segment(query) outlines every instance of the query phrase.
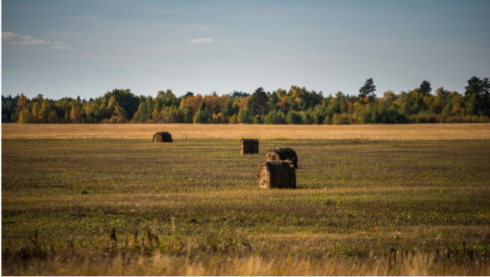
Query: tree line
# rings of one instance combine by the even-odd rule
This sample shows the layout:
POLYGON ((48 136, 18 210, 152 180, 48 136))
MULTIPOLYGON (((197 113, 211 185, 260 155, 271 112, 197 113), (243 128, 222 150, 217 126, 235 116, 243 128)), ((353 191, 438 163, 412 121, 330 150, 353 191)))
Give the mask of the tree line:
POLYGON ((490 78, 471 77, 468 81, 464 94, 439 88, 433 92, 429 81, 423 81, 418 88, 408 91, 402 91, 397 94, 392 91, 386 91, 381 98, 375 96, 376 87, 372 78, 368 79, 360 89, 358 95, 347 95, 339 91, 334 95, 324 96, 322 92, 310 91, 303 87, 293 86, 288 90, 280 88, 272 92, 265 92, 261 86, 252 93, 236 92, 220 96, 215 93, 204 96, 190 92, 178 98, 170 89, 159 91, 156 97, 148 96, 137 96, 128 89, 115 89, 96 99, 64 98, 57 100, 46 99, 40 94, 29 100, 24 94, 2 97, 2 123, 13 122, 24 123, 197 123, 234 124, 238 123, 259 124, 359 124, 382 123, 417 123, 490 122, 490 78))

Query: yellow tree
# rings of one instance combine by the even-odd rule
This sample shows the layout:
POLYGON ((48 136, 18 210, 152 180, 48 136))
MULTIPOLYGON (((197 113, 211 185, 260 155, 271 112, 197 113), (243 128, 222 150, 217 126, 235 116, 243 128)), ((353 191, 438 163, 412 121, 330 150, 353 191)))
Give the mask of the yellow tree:
POLYGON ((163 123, 163 118, 161 113, 155 108, 152 113, 152 118, 153 122, 158 123, 163 123))
POLYGON ((23 108, 25 109, 22 109, 19 115, 19 119, 18 122, 21 123, 33 123, 33 118, 31 113, 27 108, 23 108))
MULTIPOLYGON (((187 106, 191 108, 193 113, 196 113, 198 109, 203 101, 203 99, 202 95, 198 94, 195 96, 190 96, 185 98, 185 106, 187 106)), ((182 105, 181 106, 182 108, 182 105)))
POLYGON ((72 101, 71 104, 70 117, 70 121, 73 123, 81 123, 82 119, 82 107, 79 101, 72 101))
POLYGON ((278 88, 276 92, 277 95, 279 99, 280 99, 284 98, 287 94, 286 90, 279 88, 278 88))
POLYGON ((41 122, 42 118, 42 113, 41 108, 38 102, 34 102, 32 105, 32 118, 34 122, 41 122))
POLYGON ((224 101, 222 103, 222 101, 218 95, 217 96, 216 92, 212 92, 214 93, 210 96, 205 96, 203 100, 205 104, 205 105, 210 113, 219 113, 222 109, 224 101))
POLYGON ((50 121, 48 119, 52 109, 52 105, 49 99, 43 99, 42 103, 41 104, 41 118, 40 120, 45 123, 50 121))
POLYGON ((112 122, 117 123, 124 123, 128 122, 126 110, 118 105, 116 105, 115 108, 114 113, 111 119, 112 122))
MULTIPOLYGON (((29 103, 29 102, 28 98, 22 93, 21 94, 17 100, 17 106, 12 116, 12 120, 15 122, 20 122, 20 115, 21 113, 25 108, 26 110, 29 103)), ((27 114, 24 114, 24 119, 26 115, 27 114)))
POLYGON ((250 100, 250 96, 245 97, 241 98, 239 103, 239 107, 241 111, 248 111, 248 101, 250 100))

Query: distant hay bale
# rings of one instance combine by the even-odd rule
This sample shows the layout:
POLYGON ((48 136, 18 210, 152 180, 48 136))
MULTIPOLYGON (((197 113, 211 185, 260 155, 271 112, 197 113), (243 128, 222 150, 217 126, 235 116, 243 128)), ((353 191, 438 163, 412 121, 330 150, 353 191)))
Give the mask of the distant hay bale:
POLYGON ((265 155, 265 161, 276 161, 287 160, 291 161, 296 169, 298 168, 298 158, 296 152, 291 148, 281 148, 277 149, 270 149, 265 155))
POLYGON ((153 142, 171 142, 173 141, 170 133, 168 132, 158 132, 154 134, 153 138, 153 142))
POLYGON ((260 188, 296 188, 296 177, 295 170, 294 166, 291 161, 288 160, 284 161, 266 161, 261 163, 258 170, 257 175, 258 181, 260 188))
POLYGON ((259 152, 259 143, 258 139, 246 139, 242 138, 240 142, 241 142, 241 147, 240 154, 258 154, 259 152))

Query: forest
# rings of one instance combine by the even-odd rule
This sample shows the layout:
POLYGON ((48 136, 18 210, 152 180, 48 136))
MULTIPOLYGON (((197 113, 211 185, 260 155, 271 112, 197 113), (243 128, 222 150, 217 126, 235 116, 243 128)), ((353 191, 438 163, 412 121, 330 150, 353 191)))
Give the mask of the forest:
POLYGON ((137 96, 128 89, 115 89, 95 99, 75 99, 67 97, 57 100, 46 99, 41 93, 29 100, 23 93, 14 97, 2 95, 2 123, 14 122, 19 123, 193 123, 234 124, 240 123, 251 124, 319 124, 436 123, 490 122, 490 78, 471 77, 468 81, 463 94, 446 90, 442 86, 433 92, 429 81, 423 81, 418 88, 398 93, 391 91, 384 92, 383 97, 376 97, 376 87, 372 78, 368 79, 360 89, 358 95, 347 95, 339 91, 334 95, 324 96, 322 92, 310 91, 303 87, 293 86, 288 90, 280 88, 272 92, 266 92, 261 86, 252 93, 235 91, 231 93, 219 96, 215 92, 210 95, 195 94, 191 91, 178 98, 170 89, 159 91, 156 97, 148 96, 137 96))

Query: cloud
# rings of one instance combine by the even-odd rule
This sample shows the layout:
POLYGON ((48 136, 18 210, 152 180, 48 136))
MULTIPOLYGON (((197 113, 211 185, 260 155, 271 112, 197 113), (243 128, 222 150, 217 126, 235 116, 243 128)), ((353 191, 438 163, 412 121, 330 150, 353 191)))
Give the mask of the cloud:
POLYGON ((70 46, 65 43, 59 41, 55 41, 50 47, 51 49, 58 50, 74 50, 75 48, 70 46))
POLYGON ((8 40, 12 38, 14 38, 18 36, 20 36, 10 32, 2 32, 2 39, 8 40))
POLYGON ((50 48, 54 50, 74 50, 75 48, 70 46, 67 44, 63 42, 59 41, 57 41, 51 44, 49 41, 47 41, 40 39, 36 39, 30 36, 24 36, 20 35, 10 32, 2 32, 2 39, 6 41, 10 41, 10 44, 17 45, 21 45, 25 46, 30 45, 51 45, 50 48))
POLYGON ((36 39, 30 36, 24 36, 12 33, 13 32, 2 32, 2 39, 10 41, 11 44, 16 45, 21 45, 25 46, 29 45, 50 44, 50 42, 44 40, 38 39, 36 39))
POLYGON ((214 44, 217 42, 211 38, 201 38, 199 39, 195 39, 189 42, 189 44, 214 44))

